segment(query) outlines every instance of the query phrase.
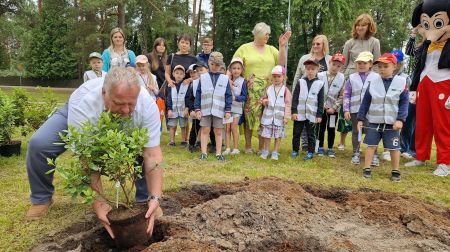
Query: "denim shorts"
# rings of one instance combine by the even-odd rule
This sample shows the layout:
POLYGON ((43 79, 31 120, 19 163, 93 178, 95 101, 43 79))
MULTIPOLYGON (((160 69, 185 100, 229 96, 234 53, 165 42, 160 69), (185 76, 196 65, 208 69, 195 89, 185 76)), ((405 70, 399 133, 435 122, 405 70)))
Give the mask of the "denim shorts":
POLYGON ((381 139, 383 140, 383 145, 385 149, 390 150, 401 150, 400 143, 400 130, 393 130, 393 125, 389 124, 378 124, 368 123, 365 129, 366 135, 364 139, 364 144, 371 146, 377 146, 381 139))

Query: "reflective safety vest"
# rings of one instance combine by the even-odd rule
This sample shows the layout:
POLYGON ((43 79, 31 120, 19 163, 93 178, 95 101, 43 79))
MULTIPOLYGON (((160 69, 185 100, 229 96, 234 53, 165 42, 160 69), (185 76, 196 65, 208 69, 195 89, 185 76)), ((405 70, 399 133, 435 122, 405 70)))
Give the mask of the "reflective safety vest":
POLYGON ((397 119, 398 115, 400 97, 401 93, 405 90, 406 86, 406 78, 397 75, 393 79, 386 93, 386 91, 382 79, 380 78, 381 83, 372 83, 369 88, 369 91, 372 98, 368 113, 367 114, 367 119, 370 123, 383 124, 394 124, 397 119))
POLYGON ((199 79, 195 79, 197 80, 193 80, 192 84, 193 92, 193 97, 195 98, 199 82, 199 79))
POLYGON ((275 92, 275 85, 270 85, 267 90, 268 100, 269 100, 268 104, 264 109, 263 114, 261 120, 261 125, 270 125, 283 126, 285 122, 283 122, 285 114, 285 100, 286 86, 284 85, 281 87, 278 93, 275 92))
POLYGON ((300 79, 299 82, 300 88, 300 92, 299 94, 297 110, 298 114, 298 121, 303 121, 308 120, 311 122, 315 122, 316 117, 318 108, 318 96, 320 91, 324 85, 324 82, 320 80, 315 80, 308 91, 307 83, 304 79, 300 79))
POLYGON ((220 74, 217 80, 215 87, 213 85, 211 77, 209 73, 205 73, 200 76, 201 90, 201 111, 203 116, 213 115, 220 118, 224 118, 225 102, 225 96, 226 90, 228 83, 228 78, 226 75, 220 74))
POLYGON ((87 77, 85 81, 97 78, 104 77, 106 76, 106 72, 102 71, 101 70, 102 74, 101 76, 97 76, 97 74, 92 70, 87 71, 85 72, 85 76, 87 77))
POLYGON ((172 117, 170 118, 174 118, 183 117, 183 113, 185 108, 185 98, 189 85, 184 85, 186 84, 181 83, 178 92, 176 87, 171 87, 172 109, 172 117))
MULTIPOLYGON (((234 82, 234 86, 232 89, 233 93, 235 97, 241 95, 242 87, 243 87, 244 79, 243 77, 238 77, 234 82)), ((243 107, 244 103, 242 102, 233 101, 232 104, 231 111, 232 113, 241 114, 243 113, 243 107)))
POLYGON ((328 72, 327 71, 318 73, 318 78, 324 82, 324 107, 329 108, 334 108, 341 92, 344 86, 345 80, 345 76, 341 73, 337 73, 337 75, 333 78, 332 83, 328 83, 328 72))
POLYGON ((350 83, 352 90, 351 94, 350 107, 350 113, 358 113, 362 100, 367 89, 371 82, 372 83, 373 83, 377 81, 382 81, 378 73, 370 72, 366 79, 364 83, 363 83, 361 78, 358 72, 355 72, 349 76, 350 83))

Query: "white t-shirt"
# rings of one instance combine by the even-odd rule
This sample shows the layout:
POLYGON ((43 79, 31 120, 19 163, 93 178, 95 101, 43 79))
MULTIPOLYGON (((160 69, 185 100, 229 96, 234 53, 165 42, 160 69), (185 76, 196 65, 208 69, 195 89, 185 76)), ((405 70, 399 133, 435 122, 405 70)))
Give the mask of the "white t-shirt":
MULTIPOLYGON (((68 124, 78 129, 79 129, 84 122, 89 121, 94 124, 97 123, 101 113, 106 110, 102 94, 102 90, 104 78, 96 78, 98 79, 89 80, 77 89, 70 97, 69 101, 68 124)), ((146 89, 141 88, 137 101, 135 109, 131 116, 135 127, 146 128, 148 129, 148 141, 145 145, 145 147, 154 147, 160 145, 160 130, 161 124, 159 111, 155 100, 151 98, 146 89)))

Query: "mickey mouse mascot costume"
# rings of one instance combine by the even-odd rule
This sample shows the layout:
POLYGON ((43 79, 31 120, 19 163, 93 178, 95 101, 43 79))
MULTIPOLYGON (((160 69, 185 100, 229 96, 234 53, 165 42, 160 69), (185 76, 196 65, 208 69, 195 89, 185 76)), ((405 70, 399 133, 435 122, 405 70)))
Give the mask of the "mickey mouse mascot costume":
POLYGON ((415 70, 411 87, 411 94, 413 101, 415 97, 417 106, 416 119, 416 158, 418 163, 423 163, 430 158, 433 135, 437 148, 437 167, 433 174, 437 176, 448 176, 450 173, 450 40, 450 0, 424 0, 423 3, 419 4, 414 11, 412 19, 412 25, 422 30, 426 40, 423 45, 419 61, 415 70))

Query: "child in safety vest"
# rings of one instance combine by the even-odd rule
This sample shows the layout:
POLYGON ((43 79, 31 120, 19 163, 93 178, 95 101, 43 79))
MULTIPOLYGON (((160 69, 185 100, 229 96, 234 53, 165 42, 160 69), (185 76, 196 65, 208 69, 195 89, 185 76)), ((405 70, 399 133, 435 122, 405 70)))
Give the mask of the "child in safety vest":
POLYGON ((209 135, 212 126, 214 128, 214 132, 216 145, 216 158, 219 162, 225 160, 221 150, 222 146, 222 131, 224 127, 223 120, 231 117, 232 93, 228 77, 225 75, 219 72, 222 65, 224 64, 223 59, 223 55, 219 52, 211 52, 208 63, 210 70, 208 74, 202 74, 200 77, 198 86, 196 91, 194 107, 196 112, 197 119, 200 120, 201 132, 200 136, 201 150, 200 160, 207 160, 207 147, 209 135))
POLYGON ((299 80, 295 87, 293 95, 291 111, 294 122, 292 144, 293 150, 291 156, 293 158, 297 158, 299 154, 300 137, 303 129, 306 128, 308 143, 308 150, 307 154, 304 158, 304 160, 309 160, 313 158, 315 139, 314 131, 315 132, 316 123, 321 123, 324 103, 324 92, 323 90, 324 82, 316 77, 319 70, 319 63, 313 59, 309 59, 304 62, 306 74, 304 78, 299 79, 299 80))
POLYGON ((261 104, 264 106, 259 133, 263 140, 262 148, 260 158, 267 159, 269 152, 271 138, 274 138, 274 148, 271 155, 271 159, 275 160, 279 160, 279 150, 281 139, 285 137, 285 126, 290 118, 291 102, 292 96, 288 89, 284 84, 286 72, 285 68, 277 64, 272 70, 272 83, 266 90, 265 96, 261 98, 261 104))
POLYGON ((182 65, 175 66, 173 71, 173 75, 175 79, 175 86, 169 88, 167 93, 166 100, 166 106, 169 118, 168 123, 170 135, 170 141, 168 145, 172 147, 176 146, 174 139, 177 128, 177 125, 179 125, 181 129, 182 140, 181 145, 186 147, 187 143, 187 136, 185 128, 186 128, 188 122, 187 118, 188 114, 186 110, 185 102, 185 98, 189 85, 184 83, 183 81, 185 74, 185 70, 182 65))
POLYGON ((397 60, 395 56, 389 53, 385 53, 374 63, 378 65, 379 74, 378 78, 373 79, 366 91, 357 115, 358 123, 358 130, 361 131, 365 120, 367 120, 366 131, 364 142, 367 146, 365 157, 365 163, 363 172, 363 176, 369 180, 371 177, 371 161, 377 146, 381 139, 383 142, 384 148, 390 151, 392 171, 391 174, 391 180, 398 183, 400 180, 399 162, 400 156, 400 131, 406 119, 408 112, 409 94, 408 94, 406 78, 393 74, 396 68, 397 60))
POLYGON ((91 69, 91 70, 86 71, 83 76, 84 83, 85 82, 89 80, 101 77, 105 77, 106 73, 106 72, 102 70, 103 64, 103 60, 101 55, 97 52, 92 52, 89 56, 89 62, 91 69))
POLYGON ((233 100, 231 109, 232 115, 232 122, 225 124, 225 131, 226 135, 225 139, 226 149, 223 153, 223 155, 235 155, 240 153, 239 148, 239 132, 238 125, 241 117, 243 113, 243 104, 247 98, 247 82, 242 76, 244 68, 242 59, 238 58, 233 58, 228 68, 231 76, 229 76, 231 89, 233 94, 233 100), (232 151, 230 147, 231 135, 233 135, 233 141, 234 147, 232 151))

